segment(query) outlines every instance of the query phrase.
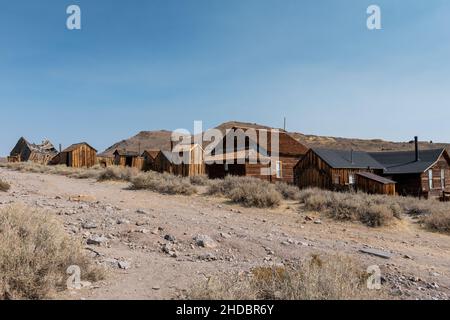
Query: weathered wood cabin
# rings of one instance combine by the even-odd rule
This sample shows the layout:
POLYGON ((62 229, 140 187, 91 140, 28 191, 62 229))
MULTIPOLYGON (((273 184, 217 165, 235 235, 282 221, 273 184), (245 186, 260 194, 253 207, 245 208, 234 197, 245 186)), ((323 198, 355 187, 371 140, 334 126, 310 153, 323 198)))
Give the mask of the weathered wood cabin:
POLYGON ((25 138, 21 137, 11 152, 8 158, 8 162, 25 162, 29 161, 42 164, 48 164, 53 157, 58 153, 51 142, 45 139, 41 144, 36 144, 28 142, 25 138))
POLYGON ((260 129, 241 127, 233 127, 227 131, 222 141, 218 143, 212 152, 205 157, 207 164, 207 172, 209 177, 213 179, 226 177, 226 175, 249 176, 254 177, 273 182, 282 181, 289 183, 294 183, 293 169, 295 165, 307 152, 308 148, 283 131, 260 129), (227 141, 234 141, 233 146, 227 146, 227 141), (274 146, 272 146, 272 138, 277 137, 278 141, 273 141, 274 146))
POLYGON ((294 167, 295 184, 300 188, 315 187, 331 190, 342 190, 356 188, 357 177, 356 176, 357 173, 366 172, 373 174, 371 181, 375 182, 375 174, 380 178, 383 171, 384 167, 371 157, 368 153, 359 151, 347 150, 339 150, 312 148, 294 167))
POLYGON ((88 168, 93 166, 97 164, 97 150, 84 141, 80 143, 73 144, 62 151, 52 159, 51 164, 56 165, 65 165, 69 167, 80 168, 88 168))
POLYGON ((144 165, 144 161, 143 157, 141 157, 140 153, 133 151, 121 150, 117 150, 113 153, 114 157, 114 165, 125 167, 130 167, 135 168, 139 170, 142 170, 144 165))
POLYGON ((341 150, 317 149, 310 150, 304 158, 299 161, 295 167, 295 182, 300 188, 313 187, 335 190, 348 189, 349 187, 370 193, 394 194, 409 196, 432 198, 443 197, 445 193, 450 192, 450 158, 448 153, 445 149, 425 150, 419 150, 417 137, 415 137, 415 151, 381 152, 345 151, 341 150))
POLYGON ((144 171, 148 171, 152 170, 156 171, 155 166, 155 162, 160 150, 146 150, 142 153, 141 157, 143 158, 143 169, 144 171))
POLYGON ((425 150, 420 151, 416 147, 416 151, 396 152, 379 152, 370 154, 376 161, 382 164, 385 168, 383 175, 397 183, 396 187, 398 195, 412 196, 430 198, 442 197, 444 192, 450 191, 450 158, 448 153, 445 149, 425 150))
POLYGON ((205 174, 204 151, 201 145, 195 144, 184 145, 179 143, 177 146, 173 147, 172 151, 160 151, 156 157, 154 163, 154 170, 162 173, 165 172, 181 176, 196 176, 205 174))

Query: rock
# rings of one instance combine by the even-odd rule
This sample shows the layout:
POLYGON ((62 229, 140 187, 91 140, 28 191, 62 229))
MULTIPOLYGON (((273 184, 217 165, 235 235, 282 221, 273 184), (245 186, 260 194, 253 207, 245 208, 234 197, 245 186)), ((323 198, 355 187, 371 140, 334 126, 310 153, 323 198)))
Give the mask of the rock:
POLYGON ((97 224, 93 221, 89 221, 82 223, 82 228, 85 229, 95 229, 97 228, 97 224))
POLYGON ((319 218, 318 220, 316 220, 315 219, 314 224, 322 224, 322 222, 319 218))
POLYGON ((195 242, 197 246, 203 247, 206 248, 216 248, 217 246, 217 245, 213 239, 206 235, 197 235, 194 239, 195 242))
POLYGON ((117 220, 117 224, 129 224, 130 222, 130 221, 124 218, 121 218, 117 220))
POLYGON ((91 237, 87 239, 87 244, 92 245, 100 245, 107 242, 109 240, 106 237, 102 236, 94 235, 96 236, 91 236, 91 237))
POLYGON ((218 258, 211 253, 206 253, 208 254, 199 255, 198 258, 199 260, 208 261, 213 261, 218 260, 216 259, 218 258))
POLYGON ((137 211, 136 209, 136 213, 145 215, 149 215, 150 214, 149 211, 148 211, 144 209, 138 209, 137 211))
POLYGON ((151 288, 156 291, 161 289, 160 286, 156 285, 151 288))
POLYGON ((171 242, 175 242, 175 237, 169 234, 166 234, 164 237, 164 239, 171 242))
POLYGON ((403 257, 405 259, 412 259, 412 257, 408 255, 405 254, 403 257))
POLYGON ((313 218, 309 217, 310 216, 306 216, 303 218, 307 221, 313 221, 313 218))
POLYGON ((118 261, 118 265, 120 269, 122 269, 126 270, 130 268, 130 264, 128 262, 124 261, 118 261))
POLYGON ((220 236, 223 238, 227 239, 231 238, 231 235, 229 233, 225 233, 223 232, 219 234, 221 235, 220 236))
POLYGON ((375 249, 371 249, 370 248, 366 249, 360 249, 359 251, 363 253, 372 255, 380 257, 384 259, 390 259, 392 256, 392 254, 388 252, 383 251, 375 249))

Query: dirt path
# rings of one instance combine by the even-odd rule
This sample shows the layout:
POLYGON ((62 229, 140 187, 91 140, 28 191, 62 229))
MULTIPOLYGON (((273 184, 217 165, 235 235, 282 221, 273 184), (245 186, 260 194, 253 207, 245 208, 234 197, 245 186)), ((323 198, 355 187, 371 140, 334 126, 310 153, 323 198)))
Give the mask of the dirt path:
POLYGON ((61 298, 76 299, 168 299, 181 297, 186 289, 212 275, 238 271, 247 271, 253 266, 294 261, 305 258, 312 253, 344 253, 352 256, 367 265, 377 264, 381 267, 387 287, 402 298, 444 299, 450 293, 450 237, 423 231, 415 221, 406 218, 393 227, 378 229, 371 229, 358 224, 336 222, 322 217, 317 213, 305 213, 298 204, 291 202, 273 210, 251 209, 229 204, 223 199, 198 195, 189 197, 162 195, 146 191, 127 191, 127 183, 98 183, 92 180, 76 180, 60 176, 13 172, 0 167, 0 175, 13 186, 8 193, 0 193, 0 207, 13 203, 22 203, 47 209, 56 214, 63 222, 68 232, 91 240, 98 236, 103 243, 99 245, 86 245, 92 250, 93 258, 107 266, 110 271, 106 280, 86 289, 64 293, 61 298), (389 251, 392 255, 392 259, 384 259, 358 252, 366 247, 389 251), (208 236, 214 240, 216 248, 197 247, 193 238, 199 234, 208 236))

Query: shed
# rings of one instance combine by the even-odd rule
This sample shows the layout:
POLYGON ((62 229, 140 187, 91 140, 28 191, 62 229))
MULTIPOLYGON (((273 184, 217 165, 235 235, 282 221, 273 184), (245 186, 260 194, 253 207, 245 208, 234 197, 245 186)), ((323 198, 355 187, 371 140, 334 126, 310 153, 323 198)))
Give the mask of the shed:
POLYGON ((96 156, 97 154, 97 150, 85 142, 73 144, 58 154, 51 162, 51 164, 64 164, 70 167, 81 168, 85 167, 89 168, 97 164, 97 160, 96 156))
POLYGON ((118 166, 127 167, 138 168, 136 169, 143 170, 144 160, 139 153, 134 151, 121 150, 117 150, 113 153, 114 157, 114 164, 118 166))
POLYGON ((357 190, 370 194, 376 194, 395 195, 396 191, 395 186, 396 186, 396 182, 390 179, 385 178, 375 174, 368 172, 358 172, 356 175, 356 186, 357 190))
POLYGON ((191 176, 204 175, 205 173, 204 152, 202 147, 198 144, 179 144, 172 149, 172 152, 166 151, 160 151, 155 159, 155 171, 161 172, 165 172, 181 176, 191 176))
POLYGON ((155 170, 155 161, 160 151, 161 150, 146 150, 142 153, 141 157, 143 158, 144 165, 143 163, 143 170, 147 171, 151 170, 155 170))

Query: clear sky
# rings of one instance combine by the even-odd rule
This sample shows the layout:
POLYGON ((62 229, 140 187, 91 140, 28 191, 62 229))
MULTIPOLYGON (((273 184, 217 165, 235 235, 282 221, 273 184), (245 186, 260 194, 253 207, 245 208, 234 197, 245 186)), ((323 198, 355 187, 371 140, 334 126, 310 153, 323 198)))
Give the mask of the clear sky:
POLYGON ((288 130, 312 134, 368 138, 379 138, 404 141, 417 134, 424 140, 450 142, 450 3, 446 0, 216 0, 0 0, 0 155, 7 154, 21 135, 36 143, 48 137, 55 145, 86 141, 101 150, 142 130, 192 128, 194 120, 203 120, 207 128, 229 120, 249 121, 281 127, 286 115, 288 130), (82 12, 82 31, 69 31, 66 27, 66 8, 72 4, 80 5, 82 12), (382 11, 382 30, 369 31, 366 26, 366 9, 371 4, 378 4, 382 11))

